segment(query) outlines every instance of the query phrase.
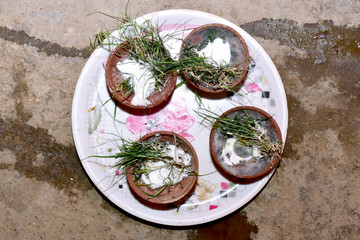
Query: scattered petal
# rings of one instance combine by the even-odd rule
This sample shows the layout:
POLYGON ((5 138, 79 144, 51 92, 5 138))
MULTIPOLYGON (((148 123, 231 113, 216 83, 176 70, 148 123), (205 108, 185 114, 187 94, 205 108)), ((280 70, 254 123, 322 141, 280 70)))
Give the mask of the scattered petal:
POLYGON ((126 124, 129 130, 134 134, 136 134, 143 131, 146 131, 147 124, 147 120, 146 117, 142 116, 130 115, 129 116, 126 120, 126 124))
POLYGON ((164 131, 171 131, 179 134, 184 137, 190 141, 194 141, 194 137, 186 132, 193 124, 195 122, 195 118, 189 114, 187 110, 187 106, 183 103, 186 101, 182 98, 172 101, 165 109, 157 113, 146 116, 139 116, 131 115, 126 119, 126 123, 128 128, 133 134, 142 133, 146 133, 150 132, 163 130, 164 131))
POLYGON ((245 90, 248 92, 254 92, 261 91, 259 92, 263 91, 261 89, 256 83, 252 82, 247 82, 249 83, 245 83, 245 90))
POLYGON ((96 109, 96 106, 90 108, 89 107, 88 112, 91 112, 96 109))

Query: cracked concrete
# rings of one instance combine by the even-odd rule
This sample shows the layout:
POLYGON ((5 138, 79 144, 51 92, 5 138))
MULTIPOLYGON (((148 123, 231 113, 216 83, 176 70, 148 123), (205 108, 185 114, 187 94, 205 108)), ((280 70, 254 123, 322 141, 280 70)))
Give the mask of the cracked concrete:
POLYGON ((175 1, 133 0, 130 5, 130 16, 141 15, 159 10, 184 8, 209 12, 229 20, 243 28, 261 44, 273 60, 280 73, 287 95, 289 111, 289 128, 283 161, 265 189, 248 205, 227 217, 205 226, 182 229, 173 229, 150 225, 129 216, 101 196, 90 182, 76 154, 72 138, 71 125, 71 104, 76 83, 82 69, 91 53, 89 42, 97 30, 106 26, 111 29, 116 27, 116 22, 100 14, 88 15, 97 11, 117 16, 124 11, 126 1, 79 1, 75 4, 71 1, 38 1, 19 4, 13 1, 3 0, 0 4, 0 76, 2 87, 0 96, 0 239, 228 239, 357 239, 360 234, 360 192, 359 188, 360 160, 360 60, 360 2, 355 0, 347 0, 340 2, 323 0, 303 1, 268 0, 264 1, 196 1, 175 1))

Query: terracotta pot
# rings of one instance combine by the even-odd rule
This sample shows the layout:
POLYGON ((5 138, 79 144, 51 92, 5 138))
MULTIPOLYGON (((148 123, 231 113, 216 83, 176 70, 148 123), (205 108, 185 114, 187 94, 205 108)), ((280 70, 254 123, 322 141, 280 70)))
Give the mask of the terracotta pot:
MULTIPOLYGON (((213 35, 216 38, 221 38, 225 42, 229 42, 230 44, 231 57, 229 65, 235 67, 240 70, 243 70, 240 77, 231 79, 233 80, 233 84, 229 85, 236 91, 241 87, 247 76, 249 65, 249 52, 245 41, 237 31, 227 25, 219 24, 207 24, 199 27, 190 32, 184 40, 181 48, 180 55, 181 58, 186 58, 185 50, 193 47, 198 51, 199 51, 205 48, 213 35)), ((209 98, 220 98, 229 96, 230 92, 220 88, 212 87, 215 85, 205 85, 204 83, 194 82, 193 78, 188 75, 183 75, 187 81, 190 88, 209 98)))
MULTIPOLYGON (((223 135, 220 129, 213 127, 210 133, 210 141, 209 139, 211 157, 215 166, 222 175, 229 180, 236 183, 250 183, 259 180, 271 172, 278 164, 281 158, 274 156, 271 160, 268 156, 266 160, 262 159, 257 159, 253 157, 249 160, 240 161, 237 165, 230 165, 226 164, 221 156, 224 147, 227 140, 227 137, 223 135)), ((275 120, 267 113, 259 108, 242 106, 230 109, 220 116, 223 117, 233 117, 237 115, 241 116, 245 113, 256 119, 269 119, 262 123, 263 126, 270 138, 271 142, 276 142, 282 143, 282 139, 281 132, 275 120)), ((281 156, 281 151, 278 155, 281 156)))
MULTIPOLYGON (((140 186, 136 185, 143 182, 140 178, 137 182, 135 179, 135 176, 131 173, 132 169, 131 167, 128 171, 126 176, 129 187, 135 198, 145 205, 152 208, 159 209, 165 209, 176 208, 186 200, 194 191, 196 186, 197 180, 197 175, 190 175, 184 178, 178 183, 171 185, 167 187, 156 197, 152 197, 146 194, 155 195, 162 188, 152 189, 146 186, 140 186)), ((193 147, 186 139, 179 135, 172 132, 164 131, 158 131, 147 134, 137 141, 142 141, 146 142, 151 141, 164 141, 168 142, 173 145, 176 140, 176 145, 182 149, 187 153, 192 156, 191 165, 192 169, 196 172, 198 172, 198 158, 196 153, 193 147)))
POLYGON ((148 99, 151 103, 151 104, 144 106, 133 105, 131 102, 134 96, 125 89, 119 90, 118 88, 124 80, 123 76, 117 68, 116 64, 123 61, 129 57, 129 53, 126 49, 126 41, 112 51, 107 61, 105 69, 105 75, 107 87, 110 94, 116 101, 118 106, 124 110, 133 114, 138 114, 138 115, 154 113, 164 107, 169 101, 174 91, 177 79, 177 73, 168 74, 167 78, 167 82, 164 88, 159 91, 155 91, 150 95, 148 99))

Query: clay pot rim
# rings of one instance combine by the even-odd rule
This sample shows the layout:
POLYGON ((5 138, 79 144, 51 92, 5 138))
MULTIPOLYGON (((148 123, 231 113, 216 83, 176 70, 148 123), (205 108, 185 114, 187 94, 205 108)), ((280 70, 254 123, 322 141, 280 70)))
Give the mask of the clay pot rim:
POLYGON ((119 45, 113 50, 111 52, 107 60, 105 67, 105 77, 106 83, 109 93, 116 101, 118 105, 128 112, 134 110, 138 114, 143 114, 142 110, 149 110, 154 109, 162 106, 166 102, 168 102, 172 95, 175 89, 176 84, 178 75, 178 73, 174 72, 167 74, 168 79, 165 85, 160 91, 156 90, 146 99, 152 103, 148 105, 135 105, 131 104, 133 94, 125 95, 128 93, 125 91, 121 91, 115 92, 110 90, 109 86, 110 82, 110 78, 114 78, 111 76, 111 72, 114 67, 118 74, 119 79, 121 79, 120 84, 124 80, 121 75, 120 71, 116 67, 117 64, 112 64, 112 58, 115 58, 116 63, 117 63, 123 59, 129 59, 126 57, 119 56, 115 54, 116 52, 121 53, 126 53, 122 56, 128 55, 124 49, 123 46, 127 44, 127 42, 124 42, 119 45), (152 102, 152 100, 156 99, 160 95, 163 94, 162 100, 158 101, 152 102))
MULTIPOLYGON (((183 44, 181 45, 180 54, 180 58, 181 56, 183 51, 183 47, 186 41, 193 35, 206 28, 213 27, 223 28, 228 30, 234 34, 241 42, 244 48, 246 56, 244 62, 247 62, 244 71, 244 75, 242 78, 238 78, 230 87, 239 88, 244 82, 246 80, 249 68, 250 58, 248 47, 244 39, 240 34, 239 32, 227 25, 218 23, 208 23, 210 24, 205 24, 198 27, 194 29, 187 35, 183 41, 183 44)), ((183 73, 183 77, 188 80, 187 81, 191 88, 198 90, 206 94, 215 95, 219 94, 223 95, 228 92, 227 90, 223 89, 213 89, 202 86, 195 83, 188 78, 183 73)), ((242 63, 237 63, 240 64, 242 63)))
MULTIPOLYGON (((280 158, 276 156, 272 160, 263 171, 255 175, 234 175, 230 173, 223 168, 220 163, 221 160, 218 158, 212 146, 213 139, 216 128, 211 129, 209 141, 210 149, 211 156, 214 164, 221 174, 222 174, 228 179, 234 182, 241 183, 251 183, 260 179, 264 177, 277 167, 280 161, 280 158)), ((282 138, 281 131, 278 125, 275 120, 270 114, 263 110, 259 108, 251 106, 239 106, 230 109, 223 113, 220 117, 224 117, 234 112, 246 110, 255 111, 259 113, 265 117, 269 119, 277 134, 279 142, 283 143, 282 142, 282 138)), ((281 155, 282 151, 280 154, 281 155)))
MULTIPOLYGON (((135 184, 133 175, 131 173, 131 167, 126 174, 127 183, 131 191, 138 200, 145 205, 149 207, 162 210, 162 209, 166 209, 173 208, 179 205, 189 197, 194 191, 196 186, 197 180, 197 176, 195 175, 185 177, 190 179, 188 186, 184 191, 180 191, 178 195, 172 199, 164 201, 159 198, 152 198, 147 195, 141 191, 139 187, 135 184)), ((192 156, 192 162, 194 171, 198 172, 199 168, 199 164, 197 155, 195 150, 190 142, 183 137, 173 132, 167 131, 156 131, 147 134, 141 137, 137 141, 139 142, 148 140, 157 135, 161 136, 170 137, 175 136, 177 141, 180 141, 186 145, 190 152, 186 152, 192 156)), ((171 186, 165 188, 165 192, 171 186)), ((183 182, 185 178, 183 178, 181 182, 183 182)))

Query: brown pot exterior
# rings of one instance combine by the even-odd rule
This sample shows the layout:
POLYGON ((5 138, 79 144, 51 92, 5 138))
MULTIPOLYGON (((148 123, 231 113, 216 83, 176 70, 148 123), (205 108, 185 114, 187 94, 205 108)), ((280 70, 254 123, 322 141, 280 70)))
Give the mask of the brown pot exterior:
MULTIPOLYGON (((198 45, 203 41, 204 37, 203 35, 210 31, 216 31, 220 37, 226 40, 228 39, 233 41, 228 41, 231 45, 231 56, 232 54, 230 65, 235 66, 239 68, 244 70, 242 76, 234 81, 234 85, 230 86, 236 89, 240 89, 245 80, 246 79, 249 67, 249 53, 247 45, 245 41, 242 37, 237 31, 230 27, 226 25, 214 23, 215 24, 206 24, 199 27, 190 32, 184 40, 181 49, 180 54, 180 58, 181 56, 185 45, 190 46, 194 46, 198 45)), ((228 91, 221 89, 215 89, 200 85, 193 82, 190 77, 184 76, 187 81, 190 88, 205 96, 209 98, 221 98, 228 97, 230 93, 228 91)), ((209 36, 207 34, 205 37, 209 36)))
POLYGON ((112 51, 107 61, 105 68, 105 73, 106 83, 108 90, 110 94, 116 101, 119 107, 128 112, 139 115, 144 114, 150 114, 159 110, 165 106, 169 101, 174 91, 177 79, 177 74, 169 74, 168 77, 167 83, 164 88, 160 91, 156 91, 150 95, 148 99, 152 104, 145 106, 140 106, 132 105, 131 102, 133 95, 129 94, 124 90, 120 91, 116 88, 124 81, 122 75, 116 66, 117 63, 125 60, 129 55, 124 48, 127 42, 123 43, 112 51))
MULTIPOLYGON (((274 170, 280 161, 280 157, 275 157, 270 161, 262 161, 256 160, 255 162, 251 160, 247 161, 242 161, 238 164, 230 166, 225 163, 219 156, 219 147, 216 147, 216 142, 222 137, 218 129, 212 128, 209 141, 210 147, 210 151, 213 162, 217 169, 224 177, 233 182, 238 183, 250 183, 258 180, 262 178, 274 170)), ((270 119, 265 122, 269 122, 269 124, 266 128, 274 134, 277 140, 282 143, 282 138, 280 129, 275 121, 270 114, 260 109, 255 107, 246 106, 236 107, 229 110, 220 116, 225 117, 232 113, 241 111, 254 112, 254 114, 262 116, 270 119)))
MULTIPOLYGON (((164 209, 176 208, 188 198, 194 191, 196 186, 197 180, 197 175, 191 175, 183 178, 181 182, 165 188, 165 189, 161 194, 154 198, 145 194, 146 193, 154 195, 161 189, 150 189, 145 186, 137 186, 135 182, 135 178, 133 174, 130 173, 132 169, 129 169, 126 176, 129 187, 135 198, 145 205, 152 208, 159 209, 164 209)), ((137 141, 144 141, 146 142, 155 138, 158 141, 167 141, 174 144, 174 135, 176 139, 176 142, 184 151, 192 156, 191 166, 197 173, 199 167, 197 154, 191 144, 186 139, 179 135, 172 132, 164 131, 158 131, 147 134, 137 141)))

